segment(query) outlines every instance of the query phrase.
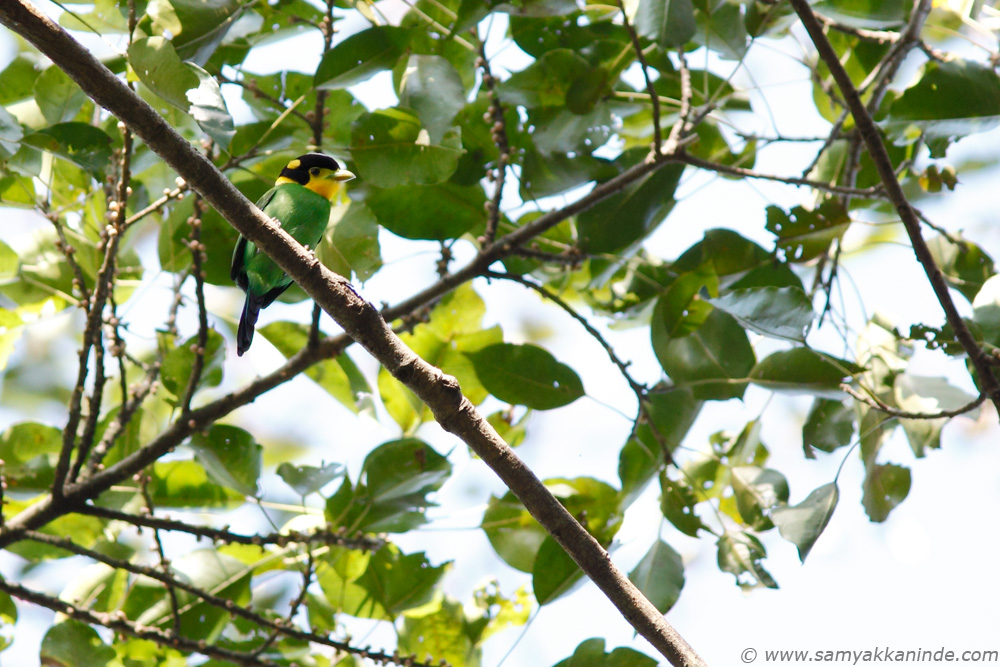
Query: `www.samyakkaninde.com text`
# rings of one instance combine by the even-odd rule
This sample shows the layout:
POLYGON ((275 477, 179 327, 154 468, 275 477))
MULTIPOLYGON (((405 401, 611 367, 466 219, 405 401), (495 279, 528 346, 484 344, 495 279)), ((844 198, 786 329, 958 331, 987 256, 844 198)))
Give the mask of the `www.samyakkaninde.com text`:
MULTIPOLYGON (((890 663, 896 664, 933 663, 951 662, 958 663, 993 663, 1000 662, 1000 650, 955 650, 942 647, 935 649, 905 649, 887 645, 868 649, 852 650, 766 650, 762 652, 763 662, 824 662, 862 666, 890 663)), ((741 652, 741 660, 748 665, 758 659, 757 649, 747 648, 741 652)))

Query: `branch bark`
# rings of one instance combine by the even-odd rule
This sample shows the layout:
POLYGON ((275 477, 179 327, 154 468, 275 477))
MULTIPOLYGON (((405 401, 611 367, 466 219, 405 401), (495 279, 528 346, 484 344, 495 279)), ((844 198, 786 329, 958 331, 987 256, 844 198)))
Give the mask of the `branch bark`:
MULTIPOLYGON (((330 271, 243 196, 203 155, 174 131, 167 122, 100 63, 86 49, 32 5, 16 0, 0 2, 0 21, 34 45, 79 84, 92 99, 121 120, 241 233, 274 259, 352 338, 366 348, 386 369, 425 402, 443 428, 459 437, 478 454, 607 596, 627 621, 676 667, 698 667, 706 664, 610 559, 606 551, 556 499, 498 435, 463 394, 456 380, 419 358, 396 337, 376 309, 358 295, 346 279, 330 271)), ((77 504, 85 502, 87 486, 100 480, 104 471, 80 484, 66 486, 64 500, 77 504)), ((190 426, 174 423, 170 429, 186 429, 190 426)), ((35 511, 36 520, 47 511, 35 511)), ((50 498, 48 512, 55 510, 50 498)))

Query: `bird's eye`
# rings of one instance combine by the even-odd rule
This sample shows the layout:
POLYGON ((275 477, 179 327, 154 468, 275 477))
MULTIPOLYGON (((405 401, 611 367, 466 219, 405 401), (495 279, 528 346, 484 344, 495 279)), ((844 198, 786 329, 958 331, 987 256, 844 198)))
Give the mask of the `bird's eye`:
POLYGON ((319 176, 320 172, 320 168, 316 167, 312 167, 314 168, 310 168, 309 173, 313 176, 319 176))

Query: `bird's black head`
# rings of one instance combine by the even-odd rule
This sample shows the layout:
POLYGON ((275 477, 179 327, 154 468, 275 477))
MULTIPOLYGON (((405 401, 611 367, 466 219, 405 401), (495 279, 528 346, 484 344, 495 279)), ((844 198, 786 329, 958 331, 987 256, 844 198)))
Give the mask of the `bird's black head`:
POLYGON ((311 177, 318 176, 321 172, 314 172, 313 169, 319 169, 337 173, 341 168, 336 160, 322 153, 308 153, 292 160, 283 168, 278 179, 287 179, 283 182, 291 181, 304 186, 308 184, 311 177))

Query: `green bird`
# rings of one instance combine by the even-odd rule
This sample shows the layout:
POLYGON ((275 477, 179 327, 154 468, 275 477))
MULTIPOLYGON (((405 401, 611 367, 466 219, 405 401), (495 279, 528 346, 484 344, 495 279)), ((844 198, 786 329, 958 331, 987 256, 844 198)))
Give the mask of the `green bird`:
MULTIPOLYGON (((321 240, 329 220, 332 200, 340 190, 341 184, 354 178, 354 173, 340 167, 337 161, 321 153, 309 153, 292 160, 283 168, 274 186, 260 198, 256 205, 263 213, 279 222, 284 230, 303 246, 314 250, 321 240)), ((238 330, 237 343, 238 356, 242 356, 251 345, 259 311, 268 306, 294 282, 272 259, 258 249, 254 243, 241 236, 235 246, 231 268, 231 279, 247 294, 238 330)))

